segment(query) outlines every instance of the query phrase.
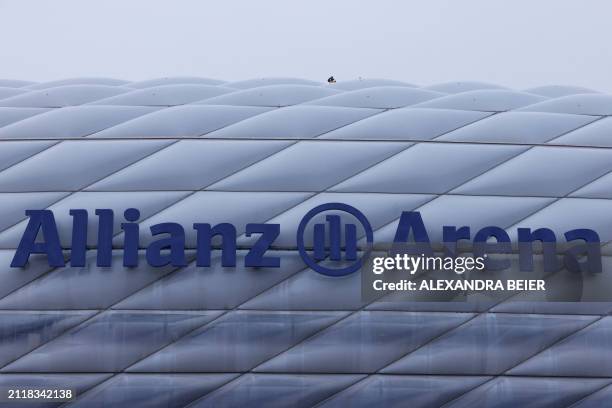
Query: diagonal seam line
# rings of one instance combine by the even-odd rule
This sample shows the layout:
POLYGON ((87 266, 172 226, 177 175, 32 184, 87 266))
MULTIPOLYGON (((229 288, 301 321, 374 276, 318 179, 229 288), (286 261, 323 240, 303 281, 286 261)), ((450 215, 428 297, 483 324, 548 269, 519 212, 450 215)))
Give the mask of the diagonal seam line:
POLYGON ((323 397, 317 401, 314 402, 311 406, 311 408, 318 407, 328 401, 332 399, 341 392, 345 390, 349 389, 365 380, 366 376, 362 374, 356 373, 358 374, 341 374, 335 374, 339 376, 342 375, 353 375, 359 377, 353 381, 347 386, 341 388, 341 390, 334 392, 330 395, 323 397))
POLYGON ((577 407, 583 402, 587 400, 594 395, 604 391, 607 388, 612 384, 612 380, 609 381, 611 381, 589 393, 576 401, 575 401, 566 407, 567 408, 572 408, 577 407))
MULTIPOLYGON (((164 109, 158 109, 151 112, 147 112, 121 122, 110 125, 103 125, 103 128, 96 130, 87 132, 79 136, 51 138, 20 138, 6 137, 0 138, 0 142, 7 141, 56 141, 59 143, 66 140, 109 140, 104 138, 86 139, 89 136, 97 133, 142 117, 162 110, 164 109)), ((88 106, 90 104, 83 104, 85 105, 70 106, 55 108, 51 108, 48 110, 19 120, 0 127, 0 131, 6 127, 16 125, 16 124, 23 125, 20 123, 30 119, 37 118, 41 115, 54 112, 54 110, 84 106, 88 106)), ((135 108, 155 108, 155 106, 128 106, 135 108)), ((121 138, 121 140, 130 140, 127 138, 121 138)), ((118 108, 122 107, 119 105, 114 105, 118 108)), ((100 107, 105 105, 96 105, 100 107)))
MULTIPOLYGON (((79 399, 84 395, 88 395, 94 393, 98 388, 106 385, 118 375, 124 373, 118 373, 111 375, 102 381, 87 389, 78 395, 77 395, 75 399, 61 403, 57 408, 62 408, 69 407, 75 404, 78 404, 83 401, 79 399)), ((234 377, 230 376, 236 373, 217 373, 220 374, 228 374, 231 378, 223 382, 216 388, 206 391, 202 394, 195 397, 191 401, 198 399, 210 393, 232 381, 234 377)), ((128 376, 133 374, 126 373, 128 376)), ((209 374, 207 373, 202 375, 209 374)))
MULTIPOLYGON (((1 138, 0 143, 7 142, 54 142, 59 143, 69 141, 89 142, 100 141, 162 141, 171 140, 175 141, 188 140, 213 141, 288 141, 292 142, 307 141, 324 143, 341 142, 370 142, 374 143, 378 142, 393 143, 397 144, 406 143, 439 144, 474 145, 515 146, 553 148, 566 148, 587 149, 608 150, 612 148, 612 145, 596 145, 561 143, 540 143, 484 141, 442 140, 414 138, 413 137, 397 139, 387 138, 328 138, 322 139, 318 136, 310 137, 242 137, 238 138, 226 137, 205 137, 207 134, 200 136, 171 136, 111 137, 98 138, 88 137, 44 138, 30 138, 26 139, 8 138, 1 138)), ((459 128, 450 131, 458 130, 459 128)), ((353 124, 354 122, 345 126, 353 124)))
POLYGON ((518 362, 504 371, 503 375, 513 376, 509 372, 514 369, 530 360, 535 357, 543 353, 579 333, 585 330, 604 319, 607 315, 601 315, 583 327, 569 333, 561 337, 544 348, 535 352, 528 357, 522 359, 518 362))
MULTIPOLYGON (((0 370, 6 367, 22 357, 36 350, 46 344, 53 341, 74 328, 88 321, 99 313, 92 313, 92 315, 80 321, 73 324, 69 325, 63 330, 60 331, 55 335, 53 337, 33 348, 4 364, 0 366, 0 370)), ((64 312, 64 314, 72 312, 76 312, 80 310, 52 310, 58 312, 64 312)), ((4 309, 3 311, 13 312, 17 313, 22 312, 17 310, 8 310, 4 309)), ((84 309, 84 311, 90 312, 93 310, 84 309)), ((26 310, 30 312, 34 310, 26 310)), ((2 373, 0 374, 6 374, 2 373)))
MULTIPOLYGON (((27 156, 5 168, 0 169, 0 173, 1 173, 8 169, 25 161, 30 158, 47 150, 61 143, 63 140, 45 139, 47 140, 36 140, 31 142, 43 142, 41 141, 51 142, 51 144, 45 148, 41 150, 31 154, 27 156)), ((11 142, 19 141, 26 142, 32 140, 14 139, 0 139, 0 141, 13 141, 11 142)))

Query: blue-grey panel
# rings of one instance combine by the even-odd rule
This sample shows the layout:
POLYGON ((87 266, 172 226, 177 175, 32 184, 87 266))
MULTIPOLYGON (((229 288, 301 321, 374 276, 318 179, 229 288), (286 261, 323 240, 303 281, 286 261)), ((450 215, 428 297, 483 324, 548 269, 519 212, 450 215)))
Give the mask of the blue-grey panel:
POLYGON ((371 109, 336 107, 299 105, 277 109, 237 123, 211 133, 205 136, 211 138, 235 138, 264 139, 272 138, 293 139, 313 138, 330 131, 343 127, 376 114, 381 110, 371 109))
POLYGON ((153 154, 136 163, 121 170, 87 188, 88 191, 144 191, 167 190, 198 190, 214 183, 289 146, 291 142, 283 141, 236 141, 214 140, 182 140, 153 154), (181 157, 177 162, 176 157, 181 157))
POLYGON ((339 91, 326 87, 306 85, 267 85, 234 92, 216 97, 205 99, 199 102, 195 102, 196 104, 213 105, 232 105, 255 106, 273 106, 277 107, 293 105, 332 95, 339 93, 339 91))
POLYGON ((473 315, 466 313, 424 313, 360 311, 346 318, 256 368, 256 372, 329 373, 370 373, 380 369, 424 344, 440 334, 460 325, 473 315))
POLYGON ((499 85, 489 83, 473 81, 460 81, 458 82, 449 82, 431 85, 425 88, 440 92, 449 93, 453 94, 477 90, 485 90, 489 89, 494 90, 508 89, 499 85))
POLYGON ((2 141, 0 145, 0 170, 6 169, 52 146, 58 142, 55 141, 2 141))
POLYGON ((608 351, 612 345, 612 317, 604 317, 560 342, 545 350, 511 370, 511 374, 525 375, 574 376, 581 377, 612 377, 612 357, 608 351))
POLYGON ((497 166, 454 190, 453 193, 475 195, 541 196, 561 197, 587 184, 612 170, 612 150, 562 147, 535 147, 497 166))
POLYGON ((308 105, 333 106, 339 106, 359 108, 393 109, 412 105, 444 96, 447 94, 428 90, 403 86, 380 86, 356 90, 326 97, 307 102, 308 105))
POLYGON ((38 311, 30 312, 11 312, 2 310, 0 313, 0 366, 4 366, 10 363, 34 349, 49 341, 92 316, 95 312, 83 311, 77 311, 69 312, 65 311, 51 312, 42 312, 38 311))
POLYGON ((24 108, 4 107, 0 107, 0 127, 6 126, 33 116, 49 111, 49 109, 39 108, 24 108))
MULTIPOLYGON (((397 153, 405 148, 407 144, 399 143, 340 142, 330 141, 301 141, 213 185, 208 189, 215 190, 246 191, 320 191, 337 183, 397 153)), ((0 173, 0 188, 3 180, 0 173)))
POLYGON ((169 141, 95 141, 64 141, 0 172, 0 191, 12 192, 43 191, 71 191, 80 189, 168 145, 169 141))
POLYGON ((537 408, 566 407, 595 391, 606 384, 611 380, 593 379, 561 378, 529 378, 497 377, 463 396, 445 405, 445 408, 463 408, 484 407, 507 408, 537 408))
POLYGON ((94 251, 89 251, 86 260, 88 267, 70 267, 58 268, 26 285, 0 300, 0 309, 39 310, 101 309, 108 307, 171 272, 177 268, 168 266, 157 268, 152 268, 147 265, 143 251, 139 255, 139 267, 123 267, 123 253, 117 250, 113 254, 111 267, 99 268, 94 267, 96 254, 94 251))
POLYGON ((487 112, 440 109, 411 108, 390 110, 336 130, 332 131, 320 136, 321 139, 336 139, 357 140, 361 139, 374 140, 430 140, 448 132, 484 118, 492 114, 487 112))
POLYGON ((273 108, 245 106, 214 106, 184 105, 159 110, 155 112, 112 127, 108 129, 92 134, 92 138, 154 138, 197 137, 238 122, 248 118, 268 111, 273 108))
POLYGON ((0 106, 13 107, 49 108, 80 105, 97 100, 128 92, 132 89, 117 86, 99 85, 66 85, 42 90, 33 90, 23 94, 0 100, 0 106))
POLYGON ((40 192, 36 193, 0 193, 0 232, 26 218, 25 209, 34 209, 45 208, 69 194, 66 192, 40 192))
POLYGON ((349 192, 365 192, 442 194, 470 179, 481 174, 523 152, 528 148, 521 146, 503 146, 442 143, 421 143, 413 146, 377 164, 331 188, 330 191, 349 192))
POLYGON ((241 372, 247 371, 329 326, 346 315, 346 312, 314 312, 234 311, 216 320, 212 323, 191 333, 131 367, 127 371, 134 372, 241 372))
POLYGON ((20 89, 16 88, 4 87, 0 86, 0 100, 7 98, 25 93, 27 93, 27 90, 20 89))
POLYGON ((489 378, 475 376, 467 377, 455 376, 451 377, 439 376, 407 376, 373 375, 357 383, 345 390, 331 397, 320 405, 321 408, 368 408, 380 406, 387 408, 402 408, 408 405, 412 408, 423 408, 438 407, 464 393, 481 384, 489 378))
POLYGON ((600 408, 609 405, 612 400, 612 386, 609 385, 604 388, 592 394, 587 396, 578 402, 573 405, 572 404, 572 408, 600 408))
POLYGON ((6 372, 116 372, 122 370, 192 330, 205 324, 220 314, 213 311, 195 313, 185 312, 122 312, 112 311, 102 313, 71 330, 67 333, 41 346, 0 370, 6 372))
POLYGON ((221 95, 235 91, 235 89, 218 86, 194 84, 174 84, 170 85, 162 85, 143 89, 139 89, 129 92, 107 98, 97 100, 89 103, 95 105, 113 105, 136 106, 172 106, 181 105, 221 95))
POLYGON ((595 117, 596 120, 587 126, 578 129, 550 141, 553 144, 561 144, 585 146, 612 147, 612 137, 610 137, 612 130, 612 117, 605 117, 601 118, 595 117))
POLYGON ((118 86, 132 86, 128 84, 128 81, 114 78, 96 77, 79 77, 75 78, 71 78, 28 84, 23 88, 33 90, 40 90, 70 85, 95 85, 118 86))
POLYGON ((215 79, 199 77, 164 77, 160 78, 156 78, 147 80, 132 82, 127 83, 125 86, 132 88, 138 89, 147 88, 164 85, 183 84, 191 84, 214 85, 221 85, 225 86, 225 81, 215 79))
POLYGON ((190 408, 217 408, 221 407, 234 408, 251 407, 284 408, 288 407, 297 408, 308 408, 313 406, 362 378, 358 375, 280 375, 244 374, 235 380, 190 405, 190 408))
POLYGON ((364 306, 361 290, 361 273, 357 272, 340 278, 325 276, 310 269, 305 269, 265 291, 242 305, 242 309, 302 310, 356 310, 364 306))
POLYGON ((579 189, 571 194, 569 195, 572 197, 601 198, 612 199, 612 172, 604 175, 599 178, 595 179, 590 183, 579 189))
POLYGON ((195 310, 200 309, 231 309, 256 296, 304 268, 303 262, 296 251, 267 251, 266 256, 272 257, 277 256, 281 259, 281 268, 243 267, 245 251, 239 251, 237 255, 237 267, 222 267, 220 260, 220 251, 213 251, 210 267, 197 267, 193 264, 157 281, 136 292, 113 307, 117 309, 195 310))
POLYGON ((3 297, 31 281, 39 277, 52 269, 49 265, 46 255, 42 254, 31 254, 28 263, 24 268, 14 268, 10 267, 11 262, 15 254, 15 250, 0 250, 0 297, 3 297))
POLYGON ((593 93, 598 93, 592 89, 581 87, 575 86, 553 85, 549 85, 547 86, 542 86, 530 88, 524 91, 527 92, 544 96, 552 98, 556 98, 564 96, 576 94, 593 93))
POLYGON ((236 374, 174 374, 170 375, 146 374, 119 374, 90 390, 75 401, 65 406, 75 408, 79 407, 88 408, 119 407, 142 408, 181 408, 235 378, 236 374))
POLYGON ((498 112, 511 110, 543 101, 548 99, 538 95, 515 91, 492 89, 468 91, 434 99, 415 105, 417 107, 450 109, 473 110, 493 112, 498 112))
POLYGON ((31 86, 36 84, 36 82, 30 81, 21 80, 7 79, 0 79, 0 86, 9 87, 15 87, 15 88, 31 86))
POLYGON ((552 99, 521 108, 521 111, 543 112, 562 113, 603 116, 612 115, 612 95, 598 94, 577 94, 552 99))
POLYGON ((415 374, 446 374, 453 375, 466 374, 475 375, 500 374, 518 364, 562 338, 579 330, 595 320, 596 316, 565 316, 497 314, 489 313, 480 316, 457 328, 384 369, 383 373, 398 374, 402 373, 415 374))
POLYGON ((502 112, 441 136, 440 140, 467 142, 518 143, 532 144, 543 143, 598 119, 592 116, 533 112, 502 112))
POLYGON ((75 106, 56 109, 22 120, 11 125, 0 128, 0 138, 15 139, 52 139, 75 138, 83 137, 154 111, 156 108, 144 107, 133 107, 127 106, 123 107, 107 106, 75 106))

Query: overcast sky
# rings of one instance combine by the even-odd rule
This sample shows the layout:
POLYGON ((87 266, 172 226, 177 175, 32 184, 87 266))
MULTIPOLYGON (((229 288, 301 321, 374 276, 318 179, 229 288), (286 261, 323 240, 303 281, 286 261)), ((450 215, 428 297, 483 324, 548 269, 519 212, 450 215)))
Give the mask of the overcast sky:
POLYGON ((91 0, 0 0, 0 78, 23 79, 41 81, 81 76, 102 76, 136 80, 165 76, 201 76, 229 80, 268 76, 291 76, 324 81, 331 73, 339 80, 366 77, 392 78, 423 85, 456 80, 480 80, 518 88, 549 84, 571 84, 612 92, 612 1, 608 0, 311 0, 91 0))

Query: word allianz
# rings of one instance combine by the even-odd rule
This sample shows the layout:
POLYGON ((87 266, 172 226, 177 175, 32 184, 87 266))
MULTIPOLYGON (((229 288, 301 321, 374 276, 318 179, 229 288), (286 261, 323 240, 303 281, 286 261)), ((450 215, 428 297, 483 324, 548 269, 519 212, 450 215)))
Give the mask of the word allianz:
MULTIPOLYGON (((23 268, 33 253, 46 255, 50 266, 57 267, 66 266, 54 213, 51 209, 24 211, 29 220, 12 261, 10 267, 23 268)), ((165 222, 150 226, 149 231, 153 240, 145 249, 147 264, 153 267, 172 266, 186 266, 185 245, 185 231, 183 225, 173 222, 165 222)), ((196 266, 210 267, 214 237, 220 237, 221 265, 229 267, 236 265, 237 251, 236 244, 237 228, 231 223, 221 223, 214 225, 206 223, 194 223, 193 227, 196 231, 196 266)), ((280 224, 266 223, 250 223, 245 226, 246 237, 260 235, 244 258, 244 267, 280 267, 281 259, 277 256, 266 255, 280 233, 280 224)), ((522 270, 533 270, 533 241, 539 241, 546 246, 543 257, 556 258, 556 237, 554 232, 547 228, 518 228, 520 266, 522 270)), ((580 258, 586 257, 591 264, 601 264, 600 243, 598 234, 590 229, 575 229, 565 232, 564 237, 568 243, 576 241, 580 245, 570 246, 565 253, 565 261, 575 265, 580 258)), ((97 220, 96 265, 100 267, 111 267, 113 245, 115 213, 110 209, 95 209, 97 220)), ((71 244, 69 256, 70 265, 76 267, 86 266, 86 258, 89 215, 86 209, 70 209, 69 214, 72 218, 71 244)), ((124 221, 120 225, 124 234, 123 255, 123 265, 127 267, 138 267, 140 243, 140 210, 128 207, 123 214, 124 221)), ((416 211, 403 211, 400 217, 393 244, 407 243, 411 240, 425 246, 424 252, 433 252, 428 233, 420 213, 416 211)), ((499 253, 510 253, 510 237, 502 227, 486 226, 474 234, 474 252, 481 256, 488 251, 499 253), (487 244, 495 239, 494 250, 487 244)), ((471 240, 470 226, 443 226, 443 241, 445 245, 455 246, 459 240, 471 240)), ((314 246, 324 246, 325 237, 314 234, 314 246)), ((510 260, 506 260, 493 269, 502 269, 509 266, 510 260)))

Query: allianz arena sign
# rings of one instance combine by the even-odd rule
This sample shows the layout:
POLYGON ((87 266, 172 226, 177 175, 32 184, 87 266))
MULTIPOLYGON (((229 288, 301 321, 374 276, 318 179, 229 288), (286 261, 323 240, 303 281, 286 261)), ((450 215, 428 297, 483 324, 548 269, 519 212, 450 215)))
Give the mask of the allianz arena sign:
MULTIPOLYGON (((304 262, 315 271, 328 276, 343 276, 358 271, 364 264, 365 259, 375 247, 373 230, 365 215, 354 207, 341 203, 328 203, 317 206, 304 215, 296 232, 297 247, 304 262), (307 231, 312 231, 311 239, 306 239, 307 228, 315 216, 325 215, 325 223, 316 223, 307 231), (339 213, 347 213, 358 223, 343 223, 339 213), (363 238, 359 237, 358 230, 363 231, 363 238)), ((52 267, 62 267, 66 265, 53 210, 30 209, 25 212, 29 220, 11 263, 11 267, 24 268, 32 254, 44 254, 52 267)), ((145 249, 147 264, 152 267, 175 266, 187 266, 184 226, 174 222, 165 222, 150 226, 151 242, 145 249)), ((211 264, 211 252, 215 247, 213 240, 220 239, 221 261, 223 267, 237 266, 237 229, 232 223, 193 223, 197 238, 195 266, 208 268, 211 264)), ((601 272, 601 251, 599 234, 591 229, 581 228, 566 231, 563 235, 565 249, 563 263, 567 270, 581 272, 601 272)), ((455 248, 460 240, 471 240, 475 257, 481 258, 490 253, 512 253, 510 236, 503 228, 495 226, 484 227, 472 234, 469 226, 443 226, 442 236, 445 248, 455 248)), ((533 268, 534 244, 538 240, 542 245, 546 269, 556 269, 557 237, 550 228, 517 228, 519 269, 527 272, 533 268)), ((281 258, 268 254, 280 233, 282 225, 273 223, 247 223, 245 236, 257 238, 244 258, 244 267, 281 267, 281 258)), ((434 252, 425 223, 419 211, 403 211, 400 216, 392 245, 418 244, 416 255, 433 254, 434 252)), ((72 242, 69 251, 69 262, 72 267, 86 267, 88 223, 91 216, 86 209, 72 209, 68 211, 72 219, 72 242)), ((113 245, 113 227, 116 215, 111 209, 96 209, 93 216, 97 218, 96 267, 107 267, 111 265, 113 245)), ((124 234, 123 253, 123 266, 138 267, 140 246, 139 209, 129 207, 123 214, 122 230, 124 234)), ((497 270, 508 268, 511 261, 488 258, 485 263, 488 269, 497 270)))

